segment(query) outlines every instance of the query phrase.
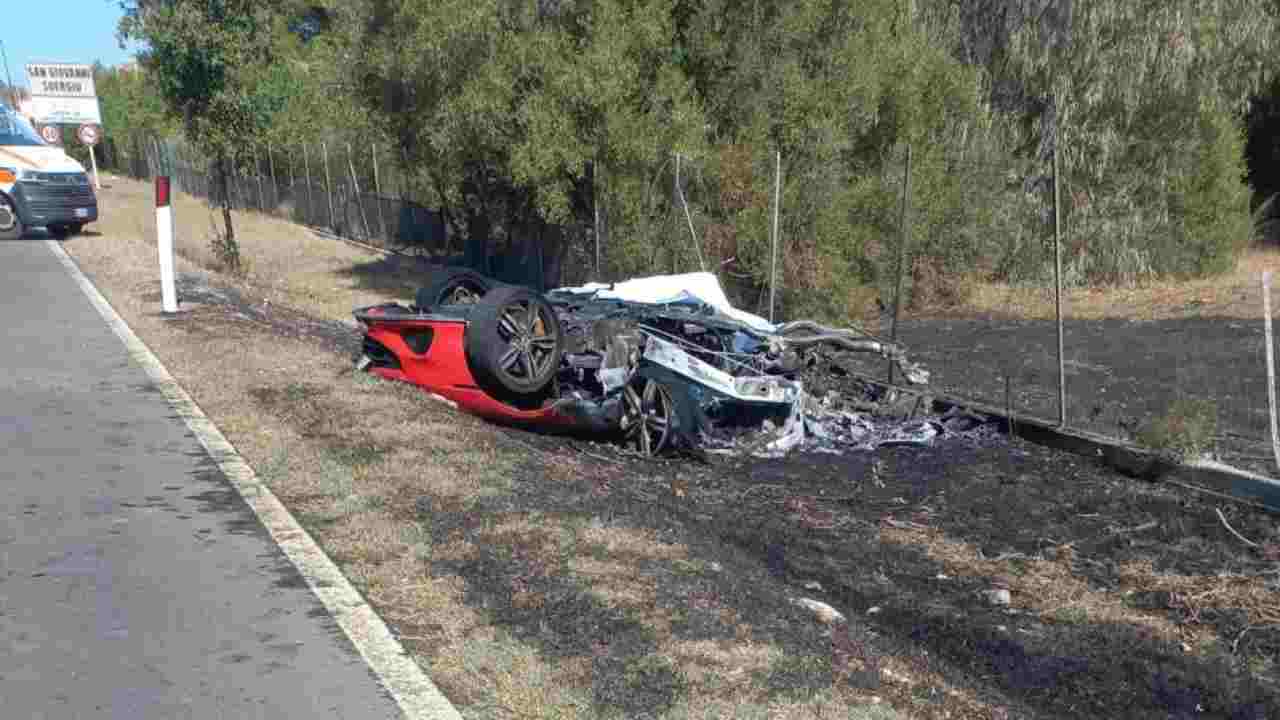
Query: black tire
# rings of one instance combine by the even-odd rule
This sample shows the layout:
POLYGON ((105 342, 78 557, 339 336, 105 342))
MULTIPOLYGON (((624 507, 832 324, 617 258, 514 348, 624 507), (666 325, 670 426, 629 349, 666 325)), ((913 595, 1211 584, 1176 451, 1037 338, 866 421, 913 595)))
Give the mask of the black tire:
POLYGON ((67 226, 68 234, 74 236, 78 235, 82 233, 84 227, 84 223, 72 223, 67 226))
POLYGON ((69 229, 66 225, 58 224, 48 225, 46 229, 50 235, 56 239, 65 239, 70 233, 69 229))
POLYGON ((472 304, 478 302, 497 286, 495 282, 473 271, 457 268, 446 268, 434 271, 428 276, 427 281, 416 294, 415 303, 421 312, 427 312, 439 305, 458 304, 472 304))
POLYGON ((0 195, 0 240, 6 240, 19 239, 23 236, 25 229, 13 201, 4 195, 0 195))
POLYGON ((503 286, 488 293, 473 310, 465 335, 465 350, 469 368, 480 387, 496 398, 520 407, 535 406, 545 398, 552 387, 560 365, 564 342, 563 332, 553 307, 540 295, 526 288, 503 286))

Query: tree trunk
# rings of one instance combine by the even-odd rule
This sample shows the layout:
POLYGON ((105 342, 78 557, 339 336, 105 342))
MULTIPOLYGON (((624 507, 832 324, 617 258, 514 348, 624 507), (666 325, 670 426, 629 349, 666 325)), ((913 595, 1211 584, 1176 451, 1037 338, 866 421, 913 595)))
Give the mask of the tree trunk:
POLYGON ((222 193, 221 203, 225 232, 223 240, 219 247, 221 259, 229 270, 234 272, 240 270, 240 256, 235 237, 231 211, 230 182, 229 162, 225 154, 220 154, 217 163, 217 174, 222 193))
POLYGON ((219 179, 222 191, 222 210, 225 229, 225 241, 228 246, 233 246, 235 242, 234 231, 231 212, 230 181, 227 157, 221 156, 219 162, 219 179))

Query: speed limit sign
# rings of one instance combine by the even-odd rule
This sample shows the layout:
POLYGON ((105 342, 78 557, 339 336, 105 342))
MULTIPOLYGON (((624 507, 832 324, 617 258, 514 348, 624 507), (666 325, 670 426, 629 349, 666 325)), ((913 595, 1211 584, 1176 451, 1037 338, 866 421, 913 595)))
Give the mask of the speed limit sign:
POLYGON ((100 130, 97 125, 91 124, 84 124, 79 127, 77 135, 82 144, 92 146, 97 144, 100 138, 100 130))
POLYGON ((40 127, 39 134, 44 141, 52 145, 56 145, 61 144, 62 138, 61 128, 56 125, 44 125, 40 127))

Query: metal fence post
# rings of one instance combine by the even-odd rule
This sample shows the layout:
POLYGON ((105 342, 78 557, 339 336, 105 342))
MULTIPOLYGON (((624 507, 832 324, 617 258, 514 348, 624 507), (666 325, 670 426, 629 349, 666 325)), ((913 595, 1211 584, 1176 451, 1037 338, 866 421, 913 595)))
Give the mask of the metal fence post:
POLYGON ((1059 394, 1059 425, 1065 428, 1067 424, 1066 413, 1067 404, 1064 353, 1064 333, 1062 313, 1061 227, 1060 210, 1059 143, 1058 134, 1055 132, 1053 154, 1053 202, 1055 281, 1055 309, 1057 340, 1058 386, 1059 394))
POLYGON ((307 207, 304 219, 304 224, 313 224, 311 216, 314 206, 312 187, 309 168, 309 158, 307 154, 305 142, 302 146, 303 153, 305 178, 307 189, 307 207))
POLYGON ((769 322, 774 322, 775 316, 776 274, 779 225, 779 215, 781 172, 781 155, 779 149, 775 154, 775 181, 773 205, 773 214, 771 238, 771 271, 769 283, 769 322))
MULTIPOLYGON (((358 210, 362 228, 364 232, 364 239, 368 240, 371 234, 361 195, 360 187, 357 175, 354 166, 352 148, 351 144, 347 143, 348 164, 352 183, 353 191, 352 197, 358 210)), ((346 207, 344 207, 344 217, 350 208, 350 202, 348 202, 346 207)))
POLYGON ((202 179, 202 184, 206 197, 212 195, 211 179, 209 175, 211 163, 209 157, 202 154, 199 159, 202 179))
POLYGON ((600 215, 597 192, 597 186, 599 169, 597 161, 592 162, 592 185, 591 190, 593 217, 593 234, 595 258, 595 281, 601 281, 601 234, 600 215))
POLYGON ((256 147, 252 151, 255 176, 258 186, 259 212, 266 212, 266 207, 263 190, 262 177, 260 165, 256 147))
MULTIPOLYGON (((900 238, 896 260, 896 276, 891 323, 890 342, 896 344, 904 274, 904 260, 906 248, 910 237, 909 222, 910 197, 911 193, 912 152, 911 145, 907 143, 904 167, 903 191, 900 221, 900 238)), ((888 384, 892 385, 894 381, 894 362, 891 358, 888 363, 888 384)))
POLYGON ((235 191, 236 199, 239 209, 247 212, 248 206, 244 189, 241 183, 242 178, 239 173, 239 158, 232 156, 230 174, 235 191))
POLYGON ((1267 384, 1270 433, 1274 458, 1278 468, 1280 468, 1280 429, 1278 431, 1276 386, 1272 311, 1271 306, 1271 271, 1263 271, 1262 276, 1262 285, 1264 316, 1264 334, 1266 346, 1265 351, 1267 367, 1267 384))
MULTIPOLYGON (((675 153, 675 169, 673 178, 672 195, 672 205, 674 205, 678 198, 678 188, 680 172, 680 153, 675 153)), ((672 263, 671 274, 677 274, 679 271, 677 250, 674 242, 671 246, 671 259, 672 263)))
POLYGON ((279 206, 279 189, 277 181, 271 144, 268 142, 266 145, 268 157, 269 170, 270 174, 271 186, 273 192, 272 203, 273 210, 279 206))
POLYGON ((378 164, 377 159, 377 148, 376 143, 371 143, 371 156, 375 195, 375 200, 377 208, 379 224, 379 233, 384 243, 389 243, 390 240, 387 235, 384 213, 378 164))
POLYGON ((331 178, 330 173, 327 152, 327 143, 322 140, 322 158, 325 176, 325 190, 328 202, 329 216, 329 226, 330 230, 336 230, 335 221, 335 216, 332 192, 331 178))
POLYGON ((701 244, 694 228, 686 199, 680 181, 680 154, 677 152, 676 173, 676 188, 678 197, 686 219, 698 262, 700 271, 705 272, 706 268, 702 253, 701 244))

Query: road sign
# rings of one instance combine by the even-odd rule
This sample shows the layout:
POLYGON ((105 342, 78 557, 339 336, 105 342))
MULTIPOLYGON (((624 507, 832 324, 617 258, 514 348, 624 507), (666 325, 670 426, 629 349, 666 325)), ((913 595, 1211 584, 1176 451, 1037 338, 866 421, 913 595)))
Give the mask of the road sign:
POLYGON ((60 145, 62 141, 62 135, 60 127, 56 125, 41 125, 39 132, 41 138, 47 143, 53 145, 60 145))
POLYGON ((77 136, 82 144, 91 146, 95 145, 99 142, 101 133, 97 125, 91 124, 83 124, 78 128, 77 136))
POLYGON ((40 123, 82 124, 86 123, 101 124, 101 117, 91 65, 60 63, 33 63, 27 65, 26 69, 31 89, 31 112, 40 123))

